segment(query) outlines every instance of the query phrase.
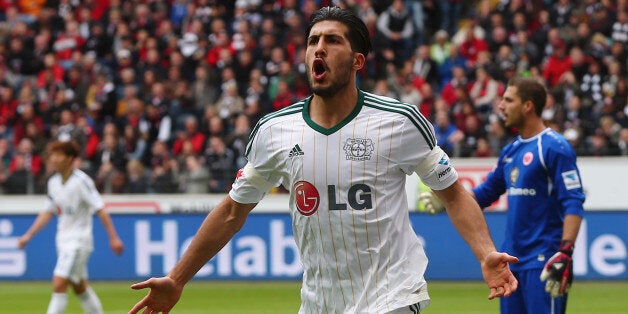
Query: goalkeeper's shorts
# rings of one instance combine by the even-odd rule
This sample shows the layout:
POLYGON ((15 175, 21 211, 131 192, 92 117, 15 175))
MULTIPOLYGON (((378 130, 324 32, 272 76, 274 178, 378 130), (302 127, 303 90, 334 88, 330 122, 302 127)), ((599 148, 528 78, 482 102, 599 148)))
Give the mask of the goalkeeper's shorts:
POLYGON ((567 302, 567 293, 563 296, 552 299, 549 293, 545 292, 545 283, 539 279, 542 268, 537 269, 530 269, 513 272, 519 283, 518 288, 510 297, 502 297, 500 300, 500 310, 501 314, 558 314, 565 313, 567 302), (552 312, 552 305, 554 309, 552 312))

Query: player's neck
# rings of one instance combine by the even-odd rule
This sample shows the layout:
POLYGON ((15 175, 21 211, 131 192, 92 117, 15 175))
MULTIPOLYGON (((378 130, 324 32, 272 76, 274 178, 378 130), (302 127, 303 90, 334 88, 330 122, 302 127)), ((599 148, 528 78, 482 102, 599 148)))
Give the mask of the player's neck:
POLYGON ((535 136, 540 133, 544 130, 546 129, 546 127, 542 120, 540 118, 536 119, 537 118, 533 119, 527 119, 525 124, 523 127, 519 128, 519 134, 520 134, 522 138, 530 138, 535 136))
POLYGON ((73 168, 69 167, 68 168, 62 169, 59 171, 58 171, 62 178, 62 180, 64 183, 68 180, 71 175, 73 171, 73 168))
POLYGON ((358 90, 353 84, 350 88, 345 88, 333 96, 324 98, 317 95, 313 95, 310 105, 310 118, 317 124, 323 127, 328 128, 336 126, 348 116, 349 116, 357 104, 358 98, 358 90))

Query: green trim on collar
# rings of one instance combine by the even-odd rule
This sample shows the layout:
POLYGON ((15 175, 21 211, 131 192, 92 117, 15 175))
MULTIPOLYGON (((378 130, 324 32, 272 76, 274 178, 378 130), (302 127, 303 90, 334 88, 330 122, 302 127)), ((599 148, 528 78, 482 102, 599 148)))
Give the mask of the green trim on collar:
POLYGON ((302 113, 304 121, 313 129, 318 132, 325 135, 330 135, 334 133, 340 129, 347 124, 356 117, 361 110, 363 106, 364 102, 364 93, 358 88, 358 99, 356 105, 350 114, 338 124, 331 128, 325 128, 315 123, 311 118, 309 114, 309 109, 311 100, 313 96, 311 96, 305 100, 304 108, 302 113))

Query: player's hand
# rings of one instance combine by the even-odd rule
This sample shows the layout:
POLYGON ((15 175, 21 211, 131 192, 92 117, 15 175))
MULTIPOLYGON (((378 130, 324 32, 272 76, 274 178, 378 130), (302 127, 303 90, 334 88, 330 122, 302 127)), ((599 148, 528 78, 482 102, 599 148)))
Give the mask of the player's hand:
POLYGON ((552 256, 546 263, 540 276, 540 281, 546 281, 545 291, 551 294, 552 297, 556 297, 561 296, 567 293, 573 281, 573 262, 572 257, 574 245, 572 241, 562 240, 559 251, 552 256))
POLYGON ((128 313, 131 314, 139 313, 142 309, 146 309, 141 313, 169 313, 178 301, 182 293, 183 287, 176 284, 176 283, 172 278, 165 276, 167 277, 153 278, 132 285, 131 288, 137 290, 146 288, 150 288, 148 295, 138 302, 128 313))
POLYGON ((124 245, 120 238, 117 237, 110 240, 110 247, 113 252, 117 255, 121 255, 124 249, 124 245))
POLYGON ((490 293, 488 297, 491 300, 497 297, 508 297, 518 288, 518 282, 510 270, 509 263, 514 263, 518 262, 518 258, 505 253, 497 252, 491 252, 484 260, 481 266, 484 279, 490 289, 490 293))
POLYGON ((445 210, 444 206, 440 200, 433 191, 425 191, 419 193, 418 197, 418 201, 422 204, 426 212, 430 214, 434 214, 439 213, 445 210))
POLYGON ((17 244, 18 249, 22 249, 27 245, 31 238, 32 237, 26 234, 25 234, 18 239, 17 244))

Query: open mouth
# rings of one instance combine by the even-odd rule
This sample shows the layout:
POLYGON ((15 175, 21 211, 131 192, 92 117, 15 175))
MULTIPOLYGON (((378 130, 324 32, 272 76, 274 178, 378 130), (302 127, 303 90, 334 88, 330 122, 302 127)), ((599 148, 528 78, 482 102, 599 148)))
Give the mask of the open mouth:
POLYGON ((325 62, 321 59, 314 59, 312 67, 312 71, 314 79, 318 80, 323 79, 326 73, 326 67, 325 62))

